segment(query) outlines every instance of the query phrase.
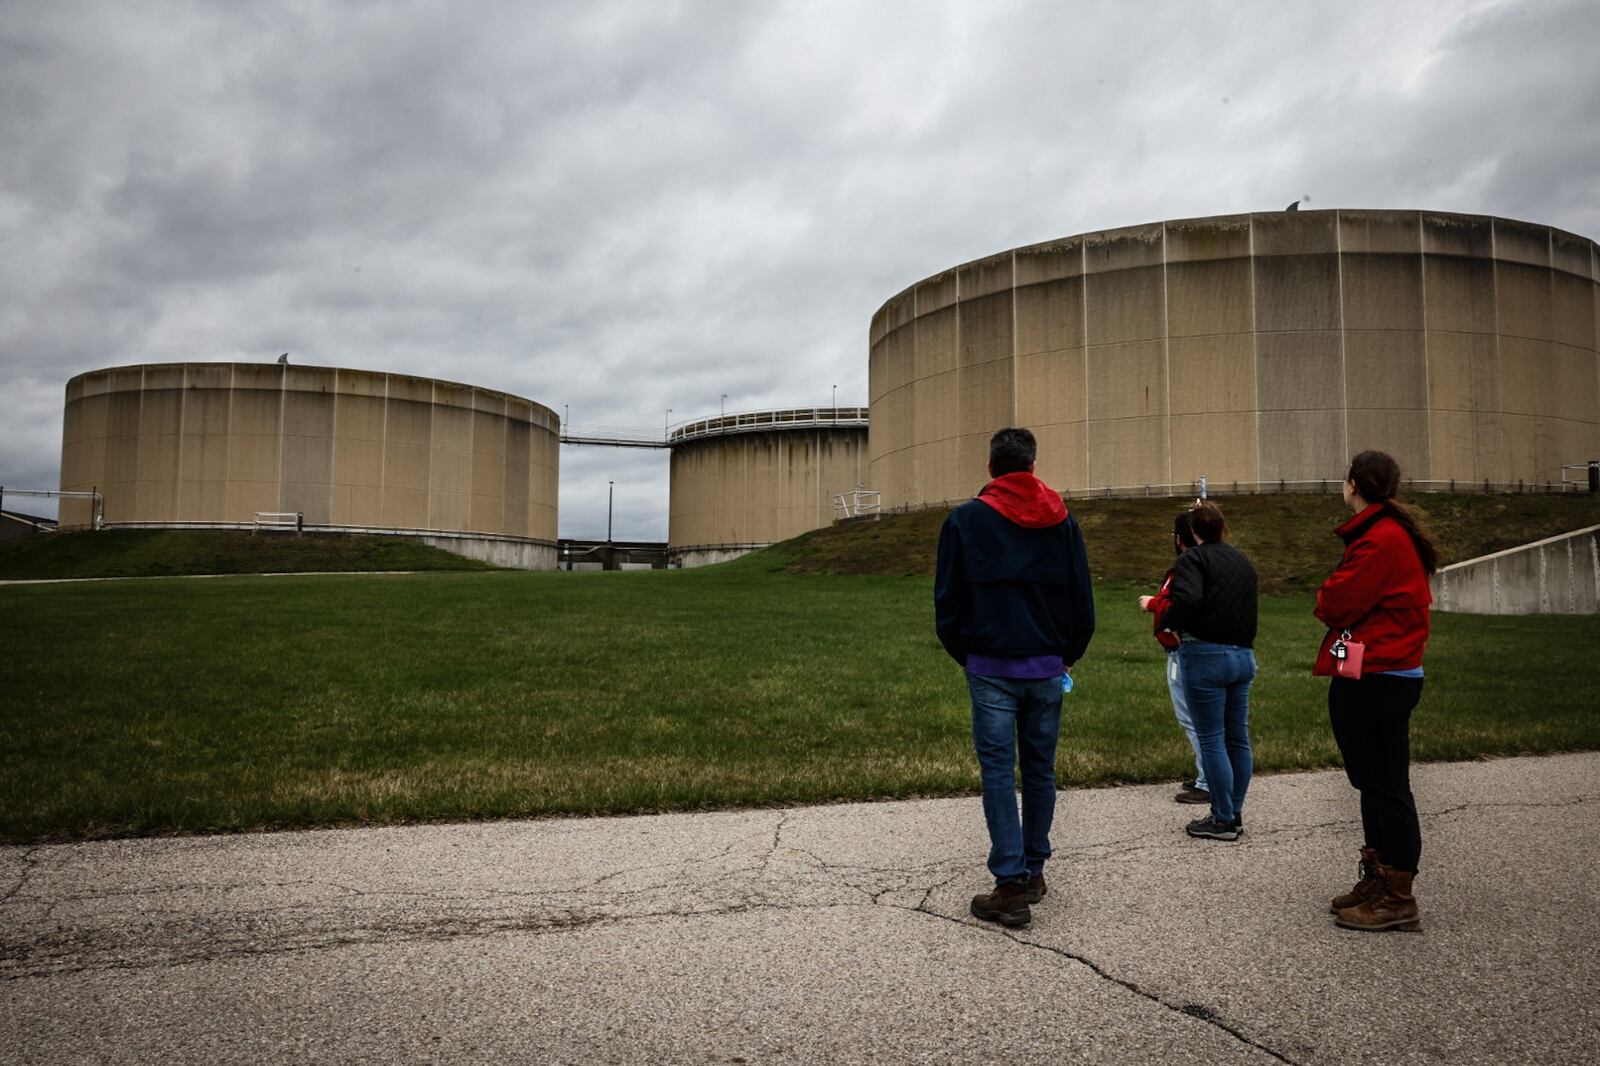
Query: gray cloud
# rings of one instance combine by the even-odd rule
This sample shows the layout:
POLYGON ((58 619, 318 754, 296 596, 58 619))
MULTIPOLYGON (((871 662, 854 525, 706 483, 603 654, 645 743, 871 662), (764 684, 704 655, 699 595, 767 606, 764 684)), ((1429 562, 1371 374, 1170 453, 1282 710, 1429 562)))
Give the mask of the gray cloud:
MULTIPOLYGON (((0 483, 55 483, 64 380, 91 367, 148 360, 270 359, 286 349, 305 362, 413 372, 505 389, 572 412, 574 422, 650 427, 715 412, 722 392, 733 410, 841 401, 865 402, 867 319, 883 300, 918 278, 988 252, 1085 230, 1172 217, 1277 208, 1306 192, 1318 207, 1424 207, 1520 216, 1596 235, 1600 17, 1588 2, 1299 5, 1197 3, 1085 6, 1018 2, 990 4, 192 4, 11 5, 0 36, 0 373, 10 424, 0 439, 0 483)), ((564 449, 562 534, 603 533, 606 480, 618 481, 618 535, 664 537, 666 497, 663 454, 564 449)))

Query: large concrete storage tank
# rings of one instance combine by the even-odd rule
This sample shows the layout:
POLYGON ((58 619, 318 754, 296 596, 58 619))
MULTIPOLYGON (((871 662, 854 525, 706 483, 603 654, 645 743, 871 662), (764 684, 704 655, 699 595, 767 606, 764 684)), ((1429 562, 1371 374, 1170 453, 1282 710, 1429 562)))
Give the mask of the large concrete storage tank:
POLYGON ((689 423, 671 432, 669 527, 668 545, 672 560, 688 567, 722 561, 829 524, 834 519, 834 496, 863 486, 866 474, 867 409, 853 407, 790 410, 735 414, 689 423))
MULTIPOLYGON (((527 568, 555 568, 560 418, 542 405, 504 393, 405 375, 308 366, 210 363, 125 366, 78 375, 67 384, 61 476, 63 490, 99 489, 107 526, 246 528, 260 512, 302 513, 309 529, 401 534, 470 556, 527 568)), ((86 525, 90 519, 87 502, 65 501, 63 525, 86 525)))
POLYGON ((1409 211, 1337 211, 1254 214, 1163 222, 1071 237, 1000 253, 920 281, 884 304, 870 325, 870 484, 890 507, 966 498, 983 480, 988 435, 1005 424, 1029 425, 1040 440, 1040 476, 1072 492, 1186 490, 1196 478, 1265 488, 1342 478, 1349 454, 1367 447, 1388 450, 1421 486, 1558 481, 1561 466, 1600 456, 1600 365, 1595 334, 1600 312, 1600 253, 1592 240, 1540 225, 1491 217, 1409 211))

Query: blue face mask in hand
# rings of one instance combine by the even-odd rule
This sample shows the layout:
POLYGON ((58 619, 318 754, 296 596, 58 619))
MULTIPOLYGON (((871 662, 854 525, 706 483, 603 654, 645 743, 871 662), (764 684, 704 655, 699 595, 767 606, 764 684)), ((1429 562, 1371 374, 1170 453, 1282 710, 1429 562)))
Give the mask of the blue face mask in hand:
POLYGON ((1062 691, 1064 695, 1072 692, 1074 687, 1074 683, 1071 675, 1067 673, 1063 673, 1062 678, 1062 691))

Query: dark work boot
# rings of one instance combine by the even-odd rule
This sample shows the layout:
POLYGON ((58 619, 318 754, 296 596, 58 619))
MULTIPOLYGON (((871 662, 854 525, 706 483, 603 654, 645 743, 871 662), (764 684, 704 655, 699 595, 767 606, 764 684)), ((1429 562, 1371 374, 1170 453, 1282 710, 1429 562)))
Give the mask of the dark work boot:
POLYGON ((1034 904, 1040 902, 1049 891, 1042 873, 1041 873, 1027 880, 1026 886, 1028 904, 1034 904))
POLYGON ((1330 904, 1330 913, 1357 906, 1383 890, 1383 882, 1377 873, 1380 862, 1378 854, 1374 848, 1364 847, 1360 850, 1359 873, 1358 881, 1349 892, 1334 898, 1330 904))
POLYGON ((1412 890, 1414 873, 1394 870, 1378 863, 1377 867, 1381 880, 1381 890, 1357 906, 1339 910, 1335 916, 1336 923, 1342 927, 1366 931, 1397 929, 1409 931, 1420 928, 1418 909, 1412 890))
POLYGON ((1027 928, 1031 921, 1027 885, 1024 881, 998 885, 992 893, 973 897, 970 910, 973 916, 983 920, 996 922, 1009 928, 1027 928))

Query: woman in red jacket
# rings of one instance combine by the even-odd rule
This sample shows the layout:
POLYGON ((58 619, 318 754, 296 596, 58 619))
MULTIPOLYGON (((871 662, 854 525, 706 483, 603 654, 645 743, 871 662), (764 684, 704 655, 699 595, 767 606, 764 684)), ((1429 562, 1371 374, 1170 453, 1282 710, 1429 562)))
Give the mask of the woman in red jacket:
POLYGON ((1342 561, 1320 588, 1314 614, 1329 627, 1313 669, 1316 675, 1332 676, 1328 700, 1332 728, 1351 784, 1359 791, 1365 846, 1361 849, 1360 879, 1350 892, 1330 903, 1339 925, 1360 930, 1413 929, 1420 923, 1412 886, 1421 850, 1420 827, 1409 783, 1409 720, 1423 689, 1422 657, 1429 631, 1430 576, 1437 567, 1437 549, 1409 509, 1394 500, 1401 478, 1396 460, 1381 451, 1365 451, 1353 457, 1344 487, 1345 502, 1356 514, 1336 530, 1346 545, 1342 561))

